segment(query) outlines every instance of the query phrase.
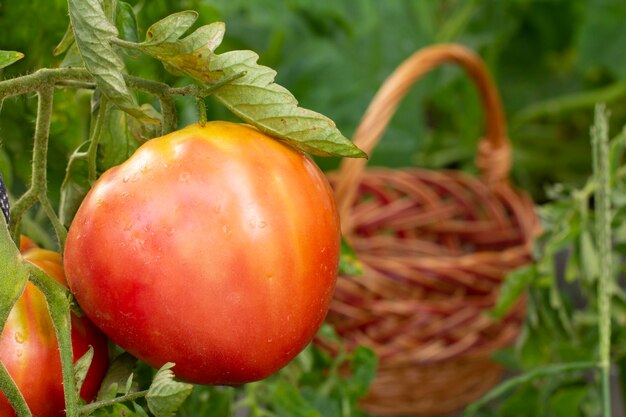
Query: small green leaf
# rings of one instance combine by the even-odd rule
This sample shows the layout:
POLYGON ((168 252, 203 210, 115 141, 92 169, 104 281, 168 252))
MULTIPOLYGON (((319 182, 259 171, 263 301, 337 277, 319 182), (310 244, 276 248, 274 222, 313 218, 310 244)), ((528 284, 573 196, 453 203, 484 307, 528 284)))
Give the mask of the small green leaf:
POLYGON ((60 66, 66 68, 84 68, 85 66, 77 46, 74 42, 69 48, 66 53, 60 66))
POLYGON ((169 15, 154 24, 148 29, 144 45, 155 45, 167 42, 174 42, 177 40, 194 24, 198 17, 198 13, 192 10, 188 10, 169 15))
POLYGON ((580 237, 579 246, 581 267, 583 274, 583 278, 588 282, 595 282, 598 278, 600 269, 599 266, 599 258, 590 232, 586 229, 581 232, 580 237))
POLYGON ((83 384, 88 372, 91 365, 94 353, 94 348, 90 345, 87 351, 83 356, 75 362, 74 367, 74 378, 76 385, 76 391, 79 396, 83 384))
POLYGON ((130 131, 130 119, 134 119, 126 113, 116 108, 110 108, 106 113, 105 120, 103 120, 101 135, 99 140, 97 166, 99 171, 102 172, 125 161, 139 146, 138 142, 130 131))
POLYGON ((66 31, 62 39, 53 51, 53 56, 59 56, 65 52, 73 45, 75 41, 74 32, 72 28, 71 24, 68 24, 66 31))
POLYGON ((215 49, 222 41, 225 29, 224 24, 219 21, 199 28, 187 37, 178 40, 158 43, 146 42, 137 45, 143 52, 161 61, 168 71, 176 75, 186 75, 205 84, 215 83, 221 76, 221 72, 211 72, 210 63, 215 49))
POLYGON ((111 45, 110 41, 118 35, 117 29, 108 21, 100 1, 96 0, 68 0, 70 18, 76 40, 76 44, 86 68, 93 76, 98 86, 111 102, 120 108, 138 118, 146 117, 137 105, 135 98, 126 85, 123 74, 124 64, 111 45))
POLYGON ((342 236, 341 243, 341 251, 339 265, 339 272, 341 275, 356 276, 361 276, 363 273, 363 266, 358 259, 356 254, 352 248, 342 236))
POLYGON ((117 1, 115 24, 119 34, 120 39, 133 42, 138 42, 139 38, 137 18, 133 8, 129 3, 122 1, 117 1))
POLYGON ((109 407, 101 408, 96 410, 91 416, 98 417, 144 417, 144 415, 132 410, 124 404, 116 403, 109 407))
POLYGON ((71 223, 72 219, 90 188, 90 185, 87 179, 88 168, 86 159, 80 157, 88 147, 88 141, 78 147, 75 152, 71 155, 68 163, 66 167, 66 174, 61 186, 61 196, 59 210, 60 221, 68 228, 71 223))
POLYGON ((0 215, 0 259, 2 259, 2 268, 0 268, 0 324, 0 334, 7 318, 15 303, 21 295, 25 287, 28 280, 28 271, 22 262, 22 259, 18 249, 12 240, 5 220, 3 215, 0 215))
POLYGON ((583 416, 582 407, 589 394, 589 386, 582 386, 561 387, 556 392, 551 395, 549 406, 550 410, 550 416, 557 417, 572 417, 583 416))
POLYGON ((97 398, 98 401, 106 400, 114 398, 119 394, 127 394, 130 390, 128 386, 130 380, 132 385, 132 379, 133 371, 137 363, 137 359, 131 355, 125 352, 120 355, 111 363, 99 390, 97 398))
POLYGON ((144 408, 135 402, 133 402, 133 407, 135 411, 136 414, 140 417, 149 417, 148 413, 146 412, 144 408))
POLYGON ((261 131, 305 152, 321 156, 367 157, 367 155, 341 134, 332 120, 316 112, 299 107, 296 99, 288 90, 274 82, 276 72, 270 68, 257 64, 258 55, 251 51, 233 51, 213 56, 210 62, 211 72, 219 72, 228 78, 241 73, 246 74, 214 91, 213 96, 232 112, 245 121, 255 126, 261 131))
POLYGON ((20 52, 10 51, 0 51, 0 69, 6 67, 23 58, 24 54, 20 52))
POLYGON ((500 289, 499 295, 495 305, 492 309, 486 313, 495 319, 500 319, 505 315, 526 289, 533 279, 536 272, 533 266, 527 266, 511 272, 507 275, 500 289))
POLYGON ((173 416, 185 400, 192 392, 193 385, 185 383, 174 381, 174 373, 170 370, 175 365, 172 363, 167 363, 159 369, 146 395, 146 398, 149 410, 157 417, 166 417, 173 416))
POLYGON ((355 402, 365 395, 368 391, 370 385, 374 380, 376 376, 377 366, 378 362, 375 353, 371 350, 363 346, 359 346, 352 352, 351 375, 346 382, 349 389, 350 398, 355 402))

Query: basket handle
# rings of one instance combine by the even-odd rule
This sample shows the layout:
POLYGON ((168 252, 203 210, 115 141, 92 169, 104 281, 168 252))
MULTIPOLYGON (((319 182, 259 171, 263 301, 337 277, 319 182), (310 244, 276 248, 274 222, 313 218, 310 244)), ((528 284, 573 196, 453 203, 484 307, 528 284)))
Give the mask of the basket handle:
MULTIPOLYGON (((450 61, 461 65, 477 86, 484 112, 485 122, 485 136, 479 141, 476 163, 484 180, 489 184, 507 181, 511 165, 511 146, 506 134, 506 123, 499 95, 490 74, 479 57, 465 47, 455 44, 440 44, 421 49, 404 61, 384 82, 373 99, 363 117, 354 135, 353 142, 364 151, 369 154, 377 144, 401 101, 414 83, 430 70, 450 61)), ((347 214, 356 196, 359 183, 367 162, 365 159, 346 159, 340 165, 335 186, 335 195, 342 219, 347 219, 347 214)))

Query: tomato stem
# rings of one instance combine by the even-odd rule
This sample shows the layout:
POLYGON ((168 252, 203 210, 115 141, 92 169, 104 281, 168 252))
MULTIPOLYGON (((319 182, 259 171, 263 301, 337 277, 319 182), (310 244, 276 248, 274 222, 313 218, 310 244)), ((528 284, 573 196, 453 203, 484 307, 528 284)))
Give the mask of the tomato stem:
POLYGON ((16 413, 18 417, 32 417, 32 414, 21 393, 11 377, 3 363, 0 362, 0 388, 7 398, 16 413))
POLYGON ((206 104, 203 97, 196 97, 197 107, 198 107, 199 119, 199 123, 202 127, 203 126, 207 123, 207 113, 206 104))
POLYGON ((161 135, 163 136, 174 131, 177 126, 176 108, 172 96, 168 95, 163 95, 159 97, 159 101, 161 109, 161 113, 163 118, 161 135))
POLYGON ((73 356, 71 337, 71 324, 69 293, 67 289, 65 288, 41 269, 31 263, 28 267, 30 274, 31 280, 43 293, 48 303, 50 316, 54 325, 58 342, 61 360, 66 411, 66 417, 78 417, 78 395, 76 391, 76 385, 74 377, 73 356))
POLYGON ((114 404, 119 403, 130 401, 140 398, 144 397, 148 394, 148 390, 144 390, 128 394, 108 400, 105 400, 96 402, 81 406, 77 409, 80 415, 88 415, 98 409, 114 405, 114 404))
POLYGON ((603 104, 598 104, 595 110, 595 121, 591 131, 593 150, 593 171, 594 180, 598 184, 595 190, 595 201, 597 206, 596 227, 596 236, 599 253, 601 257, 597 299, 599 321, 598 325, 599 335, 599 354, 602 389, 603 411, 605 417, 611 416, 610 374, 611 362, 611 304, 613 281, 612 249, 611 240, 611 198, 608 133, 608 112, 603 104))

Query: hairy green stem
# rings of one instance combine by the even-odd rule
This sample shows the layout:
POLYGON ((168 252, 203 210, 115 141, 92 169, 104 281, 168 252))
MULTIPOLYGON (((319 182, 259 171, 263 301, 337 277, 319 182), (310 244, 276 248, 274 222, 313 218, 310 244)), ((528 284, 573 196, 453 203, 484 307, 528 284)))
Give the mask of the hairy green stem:
MULTIPOLYGON (((84 88, 95 88, 94 78, 85 68, 45 68, 30 74, 6 80, 0 81, 0 99, 31 93, 53 86, 84 88)), ((167 84, 130 75, 124 75, 125 81, 129 87, 139 91, 159 96, 207 96, 212 90, 196 85, 189 85, 182 87, 171 87, 167 84)), ((225 83, 220 80, 216 85, 225 83)), ((242 74, 234 78, 242 77, 242 74)), ((232 81, 232 77, 227 81, 232 81)))
POLYGON ((12 206, 10 212, 10 230, 14 242, 19 245, 20 235, 20 226, 21 220, 26 212, 38 201, 38 196, 34 189, 31 186, 12 206))
POLYGON ((605 417, 611 416, 610 379, 611 300, 613 279, 611 234, 610 175, 609 168, 608 112, 603 104, 596 105, 594 125, 591 132, 593 148, 594 181, 598 184, 595 190, 596 216, 596 237, 600 259, 599 266, 600 270, 599 277, 597 298, 599 321, 599 354, 602 388, 603 410, 605 417))
POLYGON ((143 51, 143 50, 142 46, 138 43, 130 41, 127 41, 123 39, 113 37, 115 38, 110 38, 110 42, 115 45, 128 49, 139 51, 143 51))
MULTIPOLYGON (((10 227, 13 238, 16 243, 19 242, 19 226, 23 216, 37 201, 47 200, 47 157, 49 130, 52 114, 54 88, 50 86, 44 86, 38 93, 38 108, 34 142, 31 181, 30 189, 16 202, 11 212, 11 223, 10 227)), ((47 214, 54 226, 60 245, 64 243, 66 232, 64 227, 59 228, 60 224, 54 212, 46 209, 47 214)))
POLYGON ((7 398, 16 413, 18 417, 32 417, 32 414, 21 393, 8 372, 4 364, 0 362, 0 388, 7 398))
POLYGON ((175 130, 177 126, 176 108, 172 96, 162 95, 159 99, 161 109, 161 113, 163 118, 161 134, 165 135, 175 130))
POLYGON ((68 232, 67 229, 60 220, 59 216, 58 216, 47 197, 48 196, 43 195, 39 197, 39 201, 45 212, 54 230, 57 237, 60 252, 62 253, 64 248, 68 232))
POLYGON ((57 337, 61 359, 66 412, 67 417, 78 417, 78 398, 74 376, 73 357, 71 338, 71 324, 69 291, 43 271, 34 265, 30 264, 29 269, 31 281, 41 290, 46 298, 48 304, 50 316, 54 325, 57 337))
POLYGON ((149 390, 145 390, 128 394, 108 400, 105 400, 96 402, 81 406, 78 410, 81 415, 87 415, 98 409, 114 405, 114 404, 123 402, 130 401, 140 398, 145 397, 149 390))
MULTIPOLYGON (((0 258, 2 262, 0 269, 0 332, 1 334, 7 320, 15 304, 22 294, 28 280, 28 272, 18 249, 12 240, 3 216, 0 216, 0 258)), ((0 363, 0 389, 5 395, 20 417, 25 417, 31 415, 18 388, 2 363, 0 363)))
POLYGON ((199 123, 202 127, 207 121, 207 113, 206 104, 203 97, 196 97, 197 106, 199 115, 199 123))
POLYGON ((471 417, 477 413, 479 409, 491 401, 514 389, 518 386, 546 376, 557 375, 561 375, 566 372, 579 371, 596 368, 598 364, 591 362, 573 362, 573 363, 550 365, 543 367, 533 369, 516 377, 511 378, 500 384, 490 391, 477 401, 468 406, 465 411, 462 417, 471 417))

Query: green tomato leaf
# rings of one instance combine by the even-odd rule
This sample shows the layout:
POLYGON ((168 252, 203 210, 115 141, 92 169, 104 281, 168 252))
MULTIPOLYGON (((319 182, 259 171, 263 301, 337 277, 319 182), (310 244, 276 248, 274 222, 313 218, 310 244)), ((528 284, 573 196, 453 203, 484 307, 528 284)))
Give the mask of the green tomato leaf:
POLYGON ((352 247, 348 244, 346 240, 342 236, 341 243, 341 251, 339 265, 339 272, 341 275, 356 276, 361 276, 363 273, 363 267, 352 247))
POLYGON ((24 54, 20 52, 10 51, 0 51, 0 69, 8 66, 23 58, 24 54))
POLYGON ((103 120, 101 135, 99 140, 97 166, 99 171, 102 172, 125 161, 140 145, 131 132, 129 119, 134 119, 126 113, 116 108, 110 108, 106 113, 105 121, 103 120))
POLYGON ((108 21, 100 1, 96 0, 68 0, 70 19, 74 32, 77 46, 85 66, 93 76, 98 86, 111 102, 132 115, 139 118, 147 118, 137 105, 135 98, 126 85, 123 75, 124 64, 111 45, 110 41, 118 36, 118 30, 108 21))
POLYGON ((192 392, 193 385, 185 383, 174 381, 174 374, 170 369, 175 366, 173 363, 167 363, 159 369, 146 395, 146 398, 149 410, 157 417, 166 417, 173 416, 185 400, 192 392))
POLYGON ((119 394, 127 394, 132 389, 132 379, 133 371, 137 363, 137 359, 128 353, 124 352, 115 359, 111 364, 108 369, 97 396, 97 401, 108 400, 114 398, 119 394))
POLYGON ((350 399, 351 399, 355 402, 365 395, 368 392, 370 385, 374 380, 376 376, 377 366, 378 362, 375 353, 370 349, 359 345, 352 353, 351 374, 345 385, 348 391, 350 399))
POLYGON ((81 157, 89 146, 87 141, 78 147, 75 152, 71 155, 66 168, 66 174, 61 186, 61 194, 59 210, 60 221, 68 228, 75 214, 87 193, 90 188, 90 185, 87 179, 88 175, 88 168, 86 159, 81 157))
POLYGON ((66 53, 60 65, 61 67, 68 68, 81 68, 85 66, 77 46, 74 42, 69 48, 66 53))
POLYGON ((75 362, 74 367, 74 378, 76 386, 76 391, 77 395, 80 395, 80 391, 92 362, 94 351, 93 347, 90 345, 87 351, 84 355, 75 362))
POLYGON ((550 399, 549 406, 551 412, 550 415, 556 417, 570 417, 583 416, 582 407, 589 398, 589 386, 583 385, 578 386, 562 387, 552 394, 550 399))
POLYGON ((301 391, 287 381, 282 379, 278 379, 275 384, 270 402, 278 415, 282 416, 303 417, 322 417, 322 414, 309 402, 304 398, 301 391))
POLYGON ((119 37, 122 39, 133 42, 139 42, 138 23, 133 7, 129 3, 122 1, 117 1, 115 25, 119 33, 119 37))
POLYGON ((225 30, 224 23, 217 22, 199 28, 187 37, 170 41, 164 41, 157 43, 147 41, 137 45, 143 52, 161 61, 168 71, 176 75, 185 75, 205 84, 215 83, 221 76, 221 72, 211 72, 210 63, 213 56, 213 52, 222 41, 225 30))
POLYGON ((59 43, 53 51, 53 56, 59 56, 65 52, 73 45, 75 41, 74 32, 72 28, 71 24, 69 24, 63 37, 59 43))
POLYGON ((488 315, 495 319, 501 319, 509 310, 530 284, 536 272, 534 266, 528 266, 511 272, 506 277, 501 287, 499 295, 495 305, 492 309, 487 312, 488 315))
POLYGON ((101 408, 96 410, 91 416, 98 417, 144 417, 144 414, 137 413, 137 410, 134 411, 125 405, 124 404, 116 403, 109 407, 101 408))
POLYGON ((174 42, 177 40, 194 24, 198 17, 198 12, 187 10, 170 15, 153 24, 147 31, 144 45, 155 45, 167 42, 174 42))
POLYGON ((2 259, 2 268, 0 268, 0 333, 1 333, 7 318, 15 303, 21 295, 25 287, 28 280, 28 270, 23 264, 19 250, 15 245, 11 238, 4 216, 0 214, 0 259, 2 259))
POLYGON ((596 248, 589 230, 585 229, 579 235, 580 264, 582 271, 584 280, 590 283, 594 282, 599 278, 600 270, 599 259, 596 248))
POLYGON ((133 407, 135 411, 136 414, 140 417, 150 417, 143 407, 138 404, 135 402, 133 402, 133 407))
POLYGON ((233 51, 213 56, 210 62, 211 73, 222 73, 225 78, 235 77, 238 73, 244 75, 217 89, 212 95, 232 112, 245 121, 255 126, 263 132, 296 148, 314 155, 325 156, 366 157, 365 153, 359 149, 340 133, 331 119, 313 111, 299 107, 296 99, 288 90, 274 82, 276 72, 270 68, 257 64, 258 55, 251 51, 233 51))

